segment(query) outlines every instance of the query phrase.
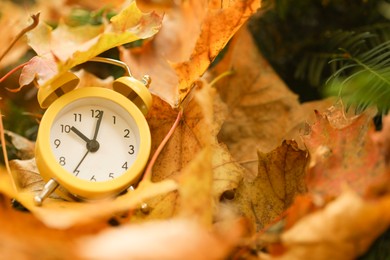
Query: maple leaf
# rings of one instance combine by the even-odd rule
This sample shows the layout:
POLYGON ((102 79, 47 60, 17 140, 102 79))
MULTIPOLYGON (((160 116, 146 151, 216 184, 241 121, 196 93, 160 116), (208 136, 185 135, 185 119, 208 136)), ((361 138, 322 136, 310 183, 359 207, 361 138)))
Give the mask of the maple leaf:
POLYGON ((211 63, 236 32, 260 6, 260 0, 242 1, 235 0, 221 3, 216 1, 196 0, 182 2, 179 7, 167 10, 161 31, 151 43, 140 53, 133 54, 130 50, 121 49, 121 59, 134 68, 134 74, 139 77, 145 74, 150 75, 153 79, 150 90, 174 107, 178 107, 188 94, 196 80, 205 73, 211 63))
POLYGON ((253 230, 257 230, 261 229, 272 220, 277 217, 291 205, 296 195, 306 191, 304 180, 305 171, 308 160, 306 152, 297 148, 297 144, 292 141, 285 141, 281 146, 268 153, 258 152, 259 161, 258 172, 255 176, 248 176, 247 174, 237 188, 235 197, 229 204, 233 205, 240 213, 250 219, 252 224, 254 225, 253 230))
MULTIPOLYGON (((219 168, 219 171, 223 171, 222 160, 226 160, 226 155, 221 151, 218 153, 219 157, 214 157, 212 153, 210 158, 203 160, 195 159, 204 149, 220 150, 216 137, 224 118, 226 109, 219 99, 215 89, 211 88, 208 84, 199 82, 201 89, 193 91, 193 96, 189 97, 186 104, 183 107, 183 117, 170 139, 157 159, 152 172, 152 181, 157 182, 168 179, 177 179, 185 186, 179 185, 179 191, 166 195, 162 198, 156 198, 146 202, 152 210, 145 218, 166 218, 171 217, 181 210, 178 202, 180 199, 181 193, 186 194, 202 193, 219 195, 231 185, 230 179, 234 179, 234 177, 228 177, 228 173, 223 174, 219 172, 218 177, 221 181, 218 191, 214 193, 210 182, 207 182, 207 170, 202 180, 204 187, 199 184, 195 188, 190 184, 198 178, 196 171, 191 169, 201 168, 209 166, 219 168), (226 181, 222 183, 224 177, 226 181), (193 160, 197 162, 192 163, 193 160)), ((167 103, 155 96, 153 105, 147 117, 150 126, 152 139, 152 153, 155 151, 175 121, 178 112, 167 103)), ((188 208, 196 208, 196 203, 186 201, 188 208)), ((205 211, 213 212, 213 209, 205 206, 205 211)), ((185 200, 190 200, 190 196, 184 195, 185 200)), ((202 196, 205 200, 209 199, 202 196)), ((232 167, 227 164, 226 167, 232 167)))
POLYGON ((25 84, 29 83, 31 79, 38 77, 38 81, 41 87, 46 87, 57 78, 65 72, 77 65, 85 62, 103 52, 114 47, 140 39, 148 38, 154 35, 159 29, 161 25, 161 17, 155 13, 143 14, 137 7, 135 2, 131 0, 131 3, 110 19, 110 23, 95 26, 91 25, 87 25, 75 27, 70 27, 61 23, 54 30, 46 24, 41 24, 34 30, 28 34, 29 44, 37 53, 40 58, 40 62, 45 62, 47 63, 43 68, 35 64, 37 58, 33 58, 32 61, 23 68, 21 83, 25 84))
MULTIPOLYGON (((166 146, 156 162, 153 172, 152 181, 158 181, 177 176, 184 167, 194 158, 196 154, 209 145, 218 143, 216 136, 219 131, 225 115, 226 108, 219 98, 215 90, 205 83, 200 91, 194 91, 194 97, 188 99, 188 103, 183 108, 183 118, 166 146)), ((147 116, 152 135, 152 153, 168 132, 176 118, 178 112, 167 103, 155 96, 152 107, 147 116)))
POLYGON ((269 151, 280 145, 283 140, 285 135, 297 124, 296 115, 301 108, 296 95, 291 92, 258 51, 249 32, 244 27, 235 37, 223 59, 213 70, 214 75, 218 75, 226 71, 233 70, 234 74, 221 80, 216 84, 222 99, 227 105, 229 109, 229 115, 223 125, 218 137, 220 141, 227 145, 234 158, 253 174, 257 173, 257 150, 269 151))
POLYGON ((339 104, 329 109, 320 115, 317 111, 317 122, 311 126, 310 133, 302 137, 311 157, 310 167, 307 174, 307 184, 309 192, 318 193, 323 195, 336 196, 341 192, 343 187, 347 185, 360 194, 365 194, 366 188, 375 183, 385 175, 385 165, 383 156, 370 137, 374 131, 372 120, 373 115, 368 112, 351 118, 346 117, 343 107, 339 104))

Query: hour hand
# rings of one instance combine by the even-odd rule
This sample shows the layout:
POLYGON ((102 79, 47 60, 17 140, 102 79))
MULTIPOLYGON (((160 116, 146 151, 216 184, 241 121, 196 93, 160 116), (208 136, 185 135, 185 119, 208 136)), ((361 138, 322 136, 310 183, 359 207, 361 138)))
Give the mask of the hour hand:
POLYGON ((76 128, 73 125, 70 130, 73 132, 86 142, 88 143, 92 141, 82 133, 76 128))

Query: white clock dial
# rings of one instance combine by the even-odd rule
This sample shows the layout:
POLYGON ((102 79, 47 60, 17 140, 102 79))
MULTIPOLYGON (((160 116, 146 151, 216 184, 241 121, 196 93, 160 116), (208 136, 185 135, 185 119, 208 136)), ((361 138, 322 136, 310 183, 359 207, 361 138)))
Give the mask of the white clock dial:
POLYGON ((50 138, 51 148, 57 161, 67 172, 81 179, 93 182, 100 182, 113 180, 121 175, 129 169, 136 159, 139 150, 140 140, 139 130, 132 116, 123 108, 119 105, 107 99, 95 97, 87 97, 76 100, 64 107, 56 117, 50 131, 50 138))

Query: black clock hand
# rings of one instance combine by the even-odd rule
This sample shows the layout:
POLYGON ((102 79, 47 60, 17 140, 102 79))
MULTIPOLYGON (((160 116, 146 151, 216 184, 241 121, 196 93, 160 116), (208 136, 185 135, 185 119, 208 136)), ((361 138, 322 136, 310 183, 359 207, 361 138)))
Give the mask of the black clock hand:
POLYGON ((100 116, 97 121, 94 134, 92 141, 96 141, 99 130, 101 124, 102 118, 103 120, 103 115, 104 111, 102 109, 100 115, 100 116))
POLYGON ((76 167, 73 172, 74 174, 75 172, 77 177, 78 172, 78 168, 79 168, 81 164, 84 160, 90 151, 88 149, 87 151, 84 156, 83 156, 81 160, 76 167))
POLYGON ((91 140, 78 130, 78 129, 73 126, 72 126, 70 130, 72 131, 87 143, 89 143, 91 140))

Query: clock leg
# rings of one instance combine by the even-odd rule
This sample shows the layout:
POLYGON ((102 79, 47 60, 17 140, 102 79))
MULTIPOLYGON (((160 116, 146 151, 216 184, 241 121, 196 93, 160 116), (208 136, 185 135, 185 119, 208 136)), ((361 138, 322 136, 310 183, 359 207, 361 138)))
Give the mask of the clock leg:
POLYGON ((35 196, 34 199, 34 201, 37 206, 41 206, 43 201, 60 185, 53 179, 50 179, 45 185, 43 188, 43 189, 40 194, 35 196))

